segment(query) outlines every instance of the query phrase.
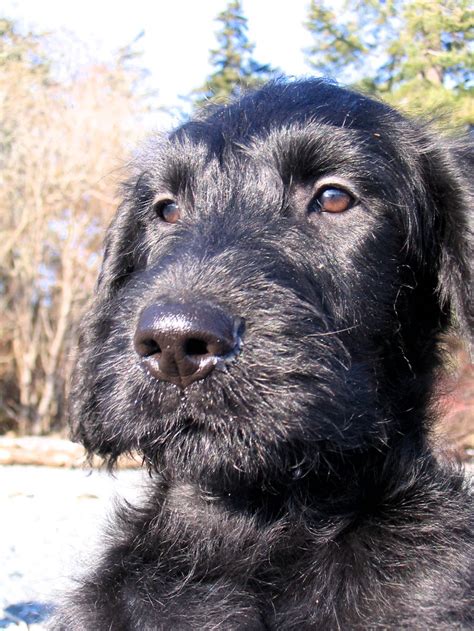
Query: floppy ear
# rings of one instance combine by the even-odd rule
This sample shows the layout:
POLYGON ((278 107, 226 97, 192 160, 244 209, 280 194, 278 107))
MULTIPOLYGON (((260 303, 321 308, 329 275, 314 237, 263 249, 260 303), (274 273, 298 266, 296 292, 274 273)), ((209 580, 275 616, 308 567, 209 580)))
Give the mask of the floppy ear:
POLYGON ((120 206, 114 218, 107 231, 104 243, 104 251, 103 260, 96 287, 99 298, 108 299, 120 285, 123 281, 134 269, 133 258, 133 252, 135 247, 136 235, 136 231, 132 216, 132 210, 130 206, 127 202, 123 202, 120 206))
POLYGON ((451 327, 469 342, 472 354, 473 348, 474 315, 472 266, 473 260, 473 201, 472 187, 468 179, 474 164, 474 154, 471 144, 462 141, 458 142, 441 139, 432 135, 425 146, 422 155, 422 173, 427 202, 425 212, 431 218, 425 223, 424 245, 423 249, 427 254, 424 263, 427 269, 435 272, 437 276, 436 289, 445 327, 451 327))
POLYGON ((107 231, 104 243, 104 256, 96 287, 97 297, 101 300, 108 300, 136 268, 140 263, 140 259, 144 249, 140 247, 140 241, 142 234, 140 223, 140 211, 149 201, 150 193, 146 181, 147 173, 143 173, 137 177, 133 177, 122 185, 122 195, 123 199, 107 231))
POLYGON ((83 443, 90 454, 97 453, 108 458, 112 464, 119 453, 124 450, 118 441, 110 441, 104 434, 101 422, 97 417, 97 397, 103 396, 103 391, 108 388, 107 379, 96 372, 95 361, 102 351, 104 339, 108 337, 111 324, 111 305, 115 293, 139 264, 143 248, 139 247, 142 234, 135 195, 137 185, 136 180, 123 186, 124 199, 107 231, 103 261, 96 287, 95 295, 80 323, 78 344, 69 399, 69 422, 72 440, 83 443))

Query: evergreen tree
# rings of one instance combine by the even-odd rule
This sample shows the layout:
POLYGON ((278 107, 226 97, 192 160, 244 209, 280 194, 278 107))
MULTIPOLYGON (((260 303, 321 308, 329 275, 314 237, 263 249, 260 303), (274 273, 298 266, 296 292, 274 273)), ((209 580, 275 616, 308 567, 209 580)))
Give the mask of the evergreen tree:
POLYGON ((203 86, 194 92, 196 104, 201 105, 211 100, 215 102, 225 102, 231 97, 238 95, 242 89, 254 87, 267 81, 275 71, 271 69, 269 65, 261 65, 253 58, 254 44, 249 41, 247 34, 247 20, 243 13, 242 5, 240 0, 231 0, 224 11, 219 14, 216 20, 221 25, 217 33, 218 48, 210 50, 210 61, 215 70, 208 78, 203 86))
POLYGON ((309 9, 307 25, 314 38, 314 45, 306 51, 307 60, 314 70, 381 96, 386 100, 412 111, 434 111, 442 108, 452 113, 454 119, 463 124, 474 124, 474 109, 472 105, 474 54, 472 46, 474 35, 474 12, 468 0, 387 0, 381 3, 370 0, 344 0, 341 11, 337 14, 318 0, 312 0, 309 9))

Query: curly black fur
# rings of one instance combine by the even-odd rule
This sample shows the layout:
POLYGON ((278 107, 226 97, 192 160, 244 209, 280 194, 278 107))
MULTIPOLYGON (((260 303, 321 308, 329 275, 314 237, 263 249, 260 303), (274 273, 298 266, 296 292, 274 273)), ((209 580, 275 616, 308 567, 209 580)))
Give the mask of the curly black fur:
POLYGON ((430 444, 433 387, 441 365, 440 334, 453 327, 467 337, 474 321, 470 299, 469 152, 464 141, 446 139, 378 102, 321 80, 273 83, 226 106, 212 109, 165 137, 152 141, 133 166, 122 204, 107 235, 105 257, 94 304, 84 321, 72 394, 73 436, 112 465, 120 454, 139 449, 152 474, 146 505, 121 509, 115 519, 102 560, 62 610, 58 627, 74 631, 208 629, 288 630, 471 629, 474 622, 470 589, 471 533, 468 489, 462 473, 435 460, 430 444), (141 311, 155 303, 209 303, 246 320, 242 351, 234 361, 184 389, 149 375, 133 348, 133 336, 141 311), (322 212, 314 197, 325 184, 342 188, 354 198, 353 206, 340 213, 322 212), (160 192, 178 201, 182 215, 177 224, 166 224, 155 214, 153 201, 160 192))

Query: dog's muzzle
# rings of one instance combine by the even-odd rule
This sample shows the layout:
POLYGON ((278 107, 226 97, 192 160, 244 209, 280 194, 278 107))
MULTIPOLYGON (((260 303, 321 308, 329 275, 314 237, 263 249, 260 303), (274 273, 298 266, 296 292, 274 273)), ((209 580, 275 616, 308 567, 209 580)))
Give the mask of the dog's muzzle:
POLYGON ((146 369, 155 378, 170 382, 182 388, 186 387, 196 381, 204 378, 217 366, 236 357, 241 350, 244 327, 244 319, 226 314, 221 308, 204 303, 191 304, 154 304, 147 307, 141 312, 134 337, 134 347, 146 369))

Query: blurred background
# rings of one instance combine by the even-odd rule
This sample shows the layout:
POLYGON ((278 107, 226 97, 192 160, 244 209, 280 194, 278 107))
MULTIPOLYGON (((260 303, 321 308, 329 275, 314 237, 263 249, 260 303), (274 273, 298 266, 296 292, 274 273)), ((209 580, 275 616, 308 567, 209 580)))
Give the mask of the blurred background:
MULTIPOLYGON (((92 292, 101 257, 103 234, 117 205, 116 191, 133 148, 154 130, 171 128, 211 100, 223 101, 247 88, 279 76, 326 76, 373 94, 414 115, 421 115, 458 132, 469 132, 474 127, 474 12, 469 0, 331 0, 223 0, 123 1, 102 0, 3 0, 0 11, 0 314, 0 464, 76 465, 82 462, 82 451, 66 441, 66 405, 78 320, 92 292)), ((440 382, 440 446, 452 445, 458 457, 465 460, 474 454, 473 369, 457 339, 445 340, 453 353, 452 372, 440 382)), ((5 553, 10 561, 8 580, 16 573, 22 581, 37 557, 31 547, 21 556, 19 545, 12 544, 5 553)), ((12 516, 12 496, 38 498, 38 491, 25 491, 32 478, 30 469, 20 490, 5 486, 4 500, 12 516)), ((37 620, 17 609, 6 613, 0 628, 8 626, 15 617, 21 622, 37 620)), ((4 608, 32 594, 22 588, 17 596, 3 594, 4 608)), ((33 506, 21 504, 15 519, 28 519, 33 506)), ((99 498, 100 493, 88 491, 76 497, 99 498)), ((47 527, 57 533, 57 519, 47 527)), ((13 479, 9 468, 2 479, 13 479)), ((58 483, 51 477, 49 488, 58 483)))

